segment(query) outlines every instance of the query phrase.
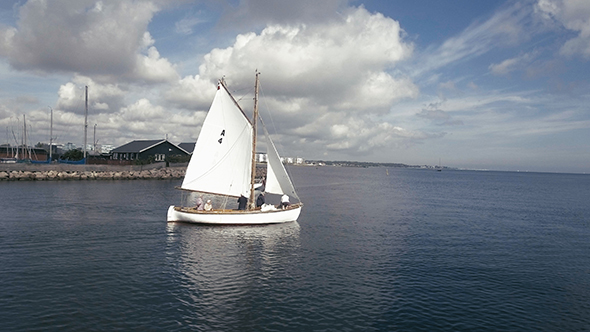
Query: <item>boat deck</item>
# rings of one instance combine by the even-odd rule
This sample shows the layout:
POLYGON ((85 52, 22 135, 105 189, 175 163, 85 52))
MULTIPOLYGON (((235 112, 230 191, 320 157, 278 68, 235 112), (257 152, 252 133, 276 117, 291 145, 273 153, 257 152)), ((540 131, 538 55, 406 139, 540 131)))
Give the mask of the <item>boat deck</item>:
POLYGON ((215 209, 208 211, 202 210, 198 210, 193 207, 183 207, 175 206, 174 210, 181 212, 189 213, 202 214, 239 214, 254 213, 252 212, 259 213, 267 213, 279 211, 286 211, 290 210, 295 209, 303 205, 302 203, 294 203, 283 209, 279 207, 275 210, 262 211, 259 207, 253 210, 248 210, 226 209, 215 209))

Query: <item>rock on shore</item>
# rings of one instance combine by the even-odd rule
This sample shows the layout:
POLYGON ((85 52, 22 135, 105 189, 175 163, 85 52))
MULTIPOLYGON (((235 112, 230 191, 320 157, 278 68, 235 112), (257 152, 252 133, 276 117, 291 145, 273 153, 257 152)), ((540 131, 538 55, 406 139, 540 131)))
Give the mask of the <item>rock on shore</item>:
POLYGON ((54 170, 44 171, 15 170, 9 171, 0 171, 0 181, 41 181, 64 180, 116 180, 155 179, 176 179, 183 178, 185 174, 185 168, 159 168, 155 169, 138 171, 131 170, 115 171, 59 171, 54 170))

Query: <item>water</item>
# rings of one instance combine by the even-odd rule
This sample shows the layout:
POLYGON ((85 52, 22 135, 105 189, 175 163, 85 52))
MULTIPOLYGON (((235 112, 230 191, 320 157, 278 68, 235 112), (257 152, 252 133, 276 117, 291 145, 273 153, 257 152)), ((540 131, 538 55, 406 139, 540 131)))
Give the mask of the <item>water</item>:
POLYGON ((36 182, 0 182, 0 331, 445 331, 582 331, 590 329, 590 175, 414 170, 371 168, 290 168, 304 207, 298 223, 257 227, 211 227, 165 222, 167 206, 180 200, 180 193, 172 189, 179 180, 36 182))

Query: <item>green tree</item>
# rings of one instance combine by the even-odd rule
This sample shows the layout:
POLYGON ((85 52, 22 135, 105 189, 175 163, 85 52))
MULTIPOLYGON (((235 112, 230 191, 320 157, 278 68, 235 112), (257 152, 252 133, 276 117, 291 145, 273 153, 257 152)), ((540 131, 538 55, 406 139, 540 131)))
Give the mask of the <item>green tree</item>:
POLYGON ((67 160, 75 161, 82 160, 84 156, 83 157, 83 152, 80 150, 69 150, 62 155, 62 159, 67 160))
POLYGON ((148 158, 146 159, 136 159, 134 163, 136 165, 144 165, 151 164, 155 162, 155 157, 153 156, 148 156, 148 158))
POLYGON ((167 158, 168 161, 172 163, 180 163, 189 162, 191 156, 181 155, 177 154, 179 155, 169 155, 167 158))

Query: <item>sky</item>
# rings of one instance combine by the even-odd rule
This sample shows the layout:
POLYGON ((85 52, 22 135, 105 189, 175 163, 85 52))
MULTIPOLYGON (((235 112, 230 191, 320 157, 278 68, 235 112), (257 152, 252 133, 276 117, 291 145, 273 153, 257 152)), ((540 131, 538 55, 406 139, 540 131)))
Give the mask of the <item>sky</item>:
POLYGON ((252 112, 255 70, 261 73, 260 113, 281 155, 314 160, 340 160, 403 163, 413 165, 437 165, 473 169, 590 173, 590 0, 530 0, 488 1, 308 0, 23 0, 0 2, 0 144, 19 142, 25 115, 29 142, 49 142, 50 114, 53 109, 53 141, 84 145, 84 87, 88 85, 88 142, 93 143, 95 127, 97 143, 116 146, 138 139, 168 139, 175 143, 195 141, 215 93, 218 80, 222 77, 247 113, 252 112))

